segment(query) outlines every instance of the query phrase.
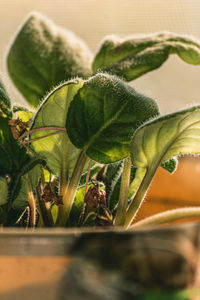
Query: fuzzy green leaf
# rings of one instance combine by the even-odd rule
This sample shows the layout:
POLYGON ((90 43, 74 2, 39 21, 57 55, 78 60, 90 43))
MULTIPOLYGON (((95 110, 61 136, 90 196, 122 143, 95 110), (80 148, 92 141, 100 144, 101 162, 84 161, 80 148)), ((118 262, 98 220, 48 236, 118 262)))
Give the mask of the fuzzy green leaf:
POLYGON ((44 96, 44 95, 61 82, 71 79, 77 76, 86 77, 91 73, 90 67, 91 53, 83 41, 78 38, 71 32, 58 27, 49 20, 37 13, 32 13, 28 18, 16 36, 16 37, 10 48, 7 59, 7 63, 8 71, 12 79, 16 86, 26 99, 30 105, 36 108, 44 96))
POLYGON ((181 59, 187 63, 195 65, 200 65, 200 42, 187 36, 184 36, 173 33, 164 32, 162 33, 157 33, 149 35, 139 36, 133 36, 123 39, 116 37, 108 37, 103 43, 93 62, 93 71, 97 72, 99 69, 121 77, 126 81, 130 81, 139 77, 148 72, 158 68, 165 62, 170 54, 177 54, 181 59))
MULTIPOLYGON (((10 201, 13 202, 17 197, 20 198, 19 195, 20 191, 26 189, 24 186, 25 186, 25 181, 27 181, 26 175, 28 174, 32 175, 31 171, 38 166, 39 169, 41 169, 41 166, 45 167, 46 165, 46 161, 40 158, 30 157, 29 155, 29 160, 25 163, 24 164, 19 171, 15 173, 12 179, 12 181, 9 189, 11 190, 9 191, 10 197, 10 201)), ((38 179, 38 177, 36 177, 36 182, 38 179)))
POLYGON ((7 204, 8 192, 8 187, 6 179, 2 177, 0 177, 0 206, 5 204, 6 202, 7 204))
MULTIPOLYGON (((68 107, 74 96, 83 85, 83 81, 71 81, 63 84, 48 95, 40 107, 36 115, 31 129, 34 129, 48 127, 52 127, 65 128, 67 111, 68 111, 68 107)), ((33 150, 46 160, 48 166, 51 170, 54 175, 60 176, 62 171, 69 174, 71 174, 77 159, 81 151, 72 145, 69 139, 66 132, 59 132, 58 134, 43 138, 37 141, 34 141, 31 146, 33 150)), ((57 130, 42 130, 44 131, 35 132, 30 135, 30 139, 34 139, 45 136, 52 133, 57 130)))
POLYGON ((131 154, 133 165, 137 167, 147 168, 149 170, 152 168, 156 168, 170 159, 183 154, 200 154, 200 106, 196 106, 189 109, 160 117, 152 121, 148 122, 137 130, 133 136, 131 144, 131 154))
POLYGON ((118 161, 129 155, 129 151, 131 135, 139 124, 150 118, 159 114, 158 108, 155 101, 138 93, 132 88, 117 78, 106 74, 100 73, 90 78, 78 92, 71 103, 68 113, 66 126, 69 138, 77 148, 84 149, 89 157, 94 160, 101 163, 110 163, 118 161))
POLYGON ((3 84, 0 79, 0 115, 4 115, 8 117, 12 117, 11 105, 11 101, 7 93, 3 84))
POLYGON ((21 148, 13 137, 10 127, 8 123, 9 119, 5 118, 4 118, 0 116, 0 175, 2 176, 8 174, 10 174, 19 170, 20 170, 24 163, 30 159, 26 153, 26 152, 25 148, 21 148))
POLYGON ((29 202, 29 191, 30 187, 33 191, 35 189, 39 181, 41 174, 41 166, 42 165, 36 164, 33 168, 24 175, 20 177, 20 181, 18 181, 18 184, 20 184, 20 186, 15 188, 17 189, 19 188, 18 194, 17 196, 12 203, 12 208, 15 209, 19 210, 23 210, 28 206, 29 202))

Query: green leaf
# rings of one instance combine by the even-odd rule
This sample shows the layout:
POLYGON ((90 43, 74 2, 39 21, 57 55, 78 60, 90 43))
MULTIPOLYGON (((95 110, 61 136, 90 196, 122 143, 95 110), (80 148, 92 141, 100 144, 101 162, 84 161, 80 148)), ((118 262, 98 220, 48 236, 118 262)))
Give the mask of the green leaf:
POLYGON ((137 130, 133 136, 131 144, 131 154, 133 165, 137 167, 147 168, 149 170, 157 167, 172 158, 184 154, 200 154, 200 106, 196 106, 189 109, 160 117, 152 121, 148 122, 137 130))
POLYGON ((139 77, 148 72, 158 68, 165 62, 170 54, 176 54, 184 61, 189 64, 198 65, 200 64, 200 42, 190 37, 176 34, 174 33, 163 32, 149 35, 133 36, 123 39, 114 36, 108 37, 103 43, 93 62, 93 71, 97 72, 99 69, 121 77, 126 81, 130 81, 139 77))
POLYGON ((126 213, 126 217, 124 226, 126 227, 130 226, 136 215, 156 171, 159 165, 164 163, 174 157, 185 154, 200 154, 200 106, 196 106, 189 109, 181 111, 175 113, 160 117, 152 121, 150 121, 136 130, 133 136, 131 144, 131 155, 133 166, 145 169, 145 174, 139 187, 126 213))
POLYGON ((22 176, 21 175, 20 182, 20 187, 18 195, 14 201, 13 200, 12 207, 13 209, 22 210, 26 208, 29 204, 29 193, 30 187, 33 191, 35 189, 39 181, 41 174, 41 165, 38 165, 38 164, 32 168, 29 172, 22 176))
POLYGON ((19 146, 17 142, 13 137, 10 127, 8 123, 9 119, 8 118, 4 118, 0 116, 0 176, 10 174, 19 170, 20 170, 24 163, 30 159, 26 153, 26 149, 19 146))
POLYGON ((6 179, 2 177, 0 177, 0 206, 5 204, 6 202, 7 204, 8 192, 8 187, 6 179))
POLYGON ((175 158, 173 158, 161 164, 161 167, 165 169, 167 171, 172 174, 176 171, 178 163, 178 160, 175 158))
MULTIPOLYGON (((45 167, 46 165, 46 161, 40 158, 30 157, 29 155, 29 160, 25 163, 24 164, 20 171, 14 174, 16 176, 13 176, 11 184, 9 188, 10 199, 11 203, 17 198, 20 198, 19 194, 21 190, 28 190, 27 186, 26 188, 25 186, 28 179, 25 175, 29 174, 29 177, 32 178, 32 173, 36 175, 35 171, 32 172, 33 169, 37 169, 39 173, 39 169, 41 175, 41 166, 45 167), (38 167, 38 169, 35 168, 38 167)), ((35 180, 38 181, 38 176, 35 177, 35 179, 31 179, 31 182, 35 180)))
POLYGON ((19 119, 23 122, 27 122, 31 120, 34 114, 34 113, 29 110, 25 107, 20 106, 16 105, 14 106, 13 107, 13 112, 16 113, 16 114, 18 118, 19 119))
POLYGON ((138 93, 132 88, 117 78, 106 74, 100 73, 90 78, 78 92, 71 103, 68 113, 66 126, 69 138, 77 148, 84 149, 89 157, 94 160, 101 163, 110 163, 118 161, 128 156, 130 151, 129 151, 131 136, 134 131, 141 123, 150 118, 159 114, 158 107, 155 101, 138 93))
POLYGON ((11 117, 12 117, 11 105, 11 101, 7 93, 3 84, 0 79, 0 115, 4 115, 10 118, 11 117))
MULTIPOLYGON (((58 134, 46 137, 33 142, 30 147, 48 162, 46 163, 54 175, 60 176, 62 171, 63 172, 71 174, 77 159, 81 151, 72 145, 69 139, 66 132, 58 132, 58 134)), ((73 81, 65 83, 60 86, 47 96, 37 112, 31 129, 35 129, 47 127, 52 127, 65 128, 67 111, 68 111, 68 107, 74 96, 83 85, 83 81, 79 80, 80 81, 73 81)), ((34 132, 30 135, 30 139, 34 139, 45 136, 52 133, 57 130, 42 130, 44 131, 34 132)))
POLYGON ((26 99, 30 105, 36 108, 43 98, 45 94, 62 81, 71 79, 77 76, 83 77, 87 77, 91 72, 90 68, 91 54, 84 42, 78 38, 71 32, 58 27, 49 20, 37 13, 31 13, 18 33, 10 48, 7 59, 7 63, 8 71, 12 79, 16 86, 26 99))

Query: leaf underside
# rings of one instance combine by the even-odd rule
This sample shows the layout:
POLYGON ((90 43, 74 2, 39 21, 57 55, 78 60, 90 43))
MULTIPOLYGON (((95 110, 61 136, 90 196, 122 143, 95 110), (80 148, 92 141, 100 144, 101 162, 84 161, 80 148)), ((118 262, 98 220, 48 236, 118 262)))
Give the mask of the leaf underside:
MULTIPOLYGON (((70 81, 70 82, 63 84, 52 92, 44 101, 37 112, 31 129, 34 129, 46 127, 52 127, 65 128, 66 121, 66 117, 69 104, 72 100, 74 96, 77 92, 83 85, 83 81, 70 81)), ((37 141, 32 142, 31 148, 48 162, 46 163, 54 175, 60 176, 61 170, 66 169, 71 174, 77 159, 81 151, 75 147, 70 141, 68 137, 66 132, 60 132, 55 135, 43 138, 37 141)), ((57 130, 44 130, 39 132, 35 132, 30 135, 30 139, 34 139, 45 136, 52 133, 57 130)))
POLYGON ((166 61, 170 54, 176 54, 184 61, 189 64, 198 65, 200 64, 200 42, 190 37, 167 32, 162 32, 149 35, 139 36, 133 36, 123 39, 116 37, 108 37, 103 43, 93 62, 93 71, 97 73, 98 69, 105 71, 123 78, 124 80, 129 81, 133 80, 148 72, 158 68, 166 61))
POLYGON ((185 154, 200 154, 200 106, 196 106, 191 108, 178 112, 161 117, 147 123, 136 131, 131 142, 131 154, 133 165, 137 167, 147 168, 149 170, 164 163, 174 157, 185 154))

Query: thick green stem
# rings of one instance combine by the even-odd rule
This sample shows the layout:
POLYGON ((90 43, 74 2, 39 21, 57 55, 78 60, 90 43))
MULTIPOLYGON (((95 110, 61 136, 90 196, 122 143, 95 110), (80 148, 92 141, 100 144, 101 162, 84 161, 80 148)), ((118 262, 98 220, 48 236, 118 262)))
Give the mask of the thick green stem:
POLYGON ((66 188, 63 195, 63 205, 60 207, 56 223, 56 226, 60 227, 64 227, 66 225, 73 203, 76 193, 76 192, 79 182, 87 157, 84 151, 81 151, 80 155, 77 161, 70 181, 68 186, 66 188))
POLYGON ((122 176, 120 190, 119 200, 116 214, 115 223, 116 226, 123 226, 124 222, 125 222, 126 212, 127 207, 128 203, 129 186, 130 182, 131 163, 131 161, 130 157, 128 157, 124 159, 123 171, 122 176))
POLYGON ((160 213, 146 218, 145 219, 138 222, 131 226, 130 229, 134 229, 139 228, 146 226, 151 226, 166 223, 173 221, 175 221, 181 219, 195 217, 199 217, 200 219, 200 207, 189 207, 185 208, 181 208, 169 210, 165 212, 160 213))
POLYGON ((146 193, 156 171, 159 164, 156 164, 155 162, 154 166, 149 168, 146 173, 139 188, 138 189, 127 211, 124 225, 127 229, 130 226, 136 215, 141 204, 145 197, 146 193))

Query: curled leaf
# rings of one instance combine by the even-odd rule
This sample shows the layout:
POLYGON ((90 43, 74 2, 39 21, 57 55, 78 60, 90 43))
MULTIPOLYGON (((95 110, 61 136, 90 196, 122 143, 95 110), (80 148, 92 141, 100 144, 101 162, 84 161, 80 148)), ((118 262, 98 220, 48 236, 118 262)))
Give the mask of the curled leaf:
POLYGON ((181 59, 187 63, 195 65, 200 65, 200 42, 190 37, 168 32, 162 32, 149 35, 131 36, 124 39, 121 39, 117 37, 109 37, 105 39, 93 62, 93 70, 95 73, 99 69, 124 78, 124 80, 129 81, 133 80, 152 70, 159 68, 167 59, 170 54, 177 54, 181 59))

